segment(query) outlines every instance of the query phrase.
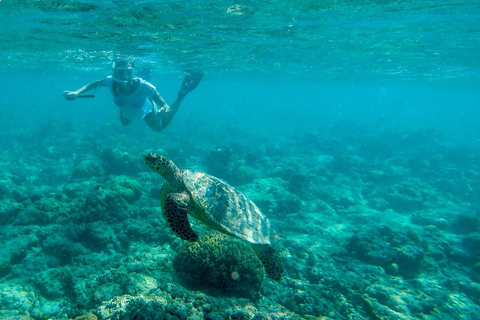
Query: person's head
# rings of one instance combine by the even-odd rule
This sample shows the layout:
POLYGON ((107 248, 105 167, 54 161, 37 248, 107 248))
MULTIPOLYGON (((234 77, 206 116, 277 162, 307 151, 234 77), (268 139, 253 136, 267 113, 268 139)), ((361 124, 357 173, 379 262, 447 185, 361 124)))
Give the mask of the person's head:
POLYGON ((135 71, 134 64, 133 62, 123 61, 118 61, 113 64, 113 77, 114 81, 120 84, 127 84, 131 82, 135 77, 135 71))

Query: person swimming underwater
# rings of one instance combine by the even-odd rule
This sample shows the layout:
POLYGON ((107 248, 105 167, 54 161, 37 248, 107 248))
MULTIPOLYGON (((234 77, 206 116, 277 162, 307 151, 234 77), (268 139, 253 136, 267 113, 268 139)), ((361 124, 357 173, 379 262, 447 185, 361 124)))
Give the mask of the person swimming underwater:
POLYGON ((203 73, 194 71, 187 71, 176 99, 171 106, 168 105, 154 86, 147 81, 137 76, 135 71, 134 62, 123 61, 119 61, 113 64, 113 74, 106 77, 89 83, 75 91, 66 90, 61 94, 68 100, 74 100, 80 97, 85 97, 84 93, 102 87, 108 87, 113 95, 114 104, 119 108, 120 120, 123 126, 129 125, 132 121, 144 119, 148 126, 155 132, 159 132, 168 126, 177 112, 181 103, 187 94, 196 88, 203 76, 203 73))

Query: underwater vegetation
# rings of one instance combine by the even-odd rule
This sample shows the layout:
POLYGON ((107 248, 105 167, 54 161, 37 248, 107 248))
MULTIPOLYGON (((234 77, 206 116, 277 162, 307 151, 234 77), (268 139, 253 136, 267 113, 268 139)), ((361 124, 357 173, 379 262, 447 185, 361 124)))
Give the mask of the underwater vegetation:
MULTIPOLYGON (((251 145, 248 133, 234 145, 220 139, 214 144, 198 134, 194 148, 166 139, 158 149, 184 167, 208 172, 228 181, 251 198, 270 219, 276 232, 275 239, 285 270, 282 280, 277 282, 265 277, 263 266, 248 243, 214 232, 207 232, 200 223, 191 222, 200 233, 200 242, 191 243, 180 240, 170 231, 161 214, 159 190, 164 180, 143 165, 142 156, 159 143, 143 131, 121 136, 113 134, 119 128, 109 124, 88 135, 68 125, 53 124, 32 130, 6 132, 10 138, 0 140, 0 280, 0 318, 5 319, 95 319, 316 319, 418 319, 476 317, 480 312, 480 261, 478 255, 480 244, 480 150, 443 141, 434 131, 384 131, 373 128, 331 128, 323 132, 299 132, 279 142, 267 139, 258 145, 251 145)), ((176 138, 191 138, 190 128, 179 126, 176 138)))

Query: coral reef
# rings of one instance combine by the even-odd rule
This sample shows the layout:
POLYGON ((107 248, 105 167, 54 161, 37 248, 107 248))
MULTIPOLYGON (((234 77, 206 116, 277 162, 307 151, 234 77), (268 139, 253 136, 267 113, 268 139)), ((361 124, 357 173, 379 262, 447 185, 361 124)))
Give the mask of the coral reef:
POLYGON ((175 248, 176 254, 173 261, 173 266, 179 275, 179 277, 191 286, 195 288, 208 289, 223 293, 232 293, 252 295, 259 291, 265 276, 264 268, 261 262, 256 255, 249 243, 231 237, 217 232, 213 232, 201 236, 196 242, 179 241, 175 248))
POLYGON ((462 148, 437 139, 433 133, 414 131, 385 132, 375 129, 335 126, 325 133, 299 132, 282 140, 262 138, 245 133, 232 135, 214 131, 204 132, 177 122, 177 134, 161 142, 162 151, 184 168, 193 168, 224 178, 254 201, 269 218, 275 231, 275 241, 279 243, 285 272, 280 282, 265 278, 263 266, 248 243, 225 235, 207 232, 192 219, 193 226, 202 235, 198 243, 183 242, 169 232, 159 205, 159 189, 164 181, 159 175, 151 174, 141 161, 141 156, 158 145, 158 137, 137 128, 124 135, 112 124, 78 133, 72 125, 53 123, 36 128, 8 134, 9 138, 0 140, 0 227, 0 319, 127 319, 334 319, 475 319, 480 312, 480 262, 478 258, 480 243, 480 164, 480 150, 462 148))
POLYGON ((387 274, 396 275, 401 275, 408 278, 413 277, 417 274, 422 271, 420 267, 425 255, 425 248, 426 244, 420 242, 417 234, 413 232, 395 232, 387 226, 380 226, 371 230, 360 231, 350 239, 347 248, 349 254, 370 264, 380 266, 384 269, 387 274))

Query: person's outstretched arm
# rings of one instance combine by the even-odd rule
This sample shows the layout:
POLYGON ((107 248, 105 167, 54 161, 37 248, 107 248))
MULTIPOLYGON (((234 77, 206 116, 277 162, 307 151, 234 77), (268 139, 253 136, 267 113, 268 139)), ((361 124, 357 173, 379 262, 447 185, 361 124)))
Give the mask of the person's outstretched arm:
POLYGON ((68 100, 74 100, 80 95, 85 92, 96 89, 97 88, 106 86, 106 82, 105 79, 99 79, 87 84, 79 89, 75 91, 71 91, 67 90, 62 93, 63 96, 68 100))

